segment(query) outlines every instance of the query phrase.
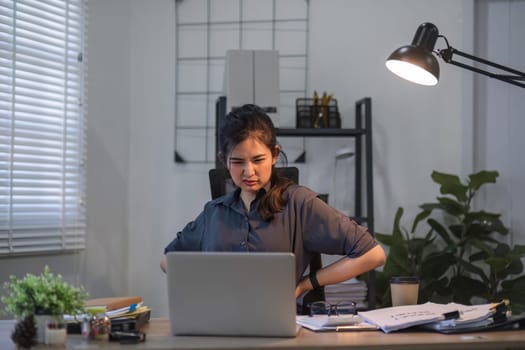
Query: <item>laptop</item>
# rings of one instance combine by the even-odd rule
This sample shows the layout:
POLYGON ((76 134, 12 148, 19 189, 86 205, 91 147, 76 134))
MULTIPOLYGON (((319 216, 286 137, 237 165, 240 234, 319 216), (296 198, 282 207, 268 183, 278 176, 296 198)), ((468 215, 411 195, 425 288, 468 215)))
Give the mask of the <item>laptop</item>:
POLYGON ((292 253, 204 252, 168 252, 167 257, 167 281, 170 330, 173 335, 253 336, 268 337, 293 337, 297 334, 295 288, 295 257, 292 253))

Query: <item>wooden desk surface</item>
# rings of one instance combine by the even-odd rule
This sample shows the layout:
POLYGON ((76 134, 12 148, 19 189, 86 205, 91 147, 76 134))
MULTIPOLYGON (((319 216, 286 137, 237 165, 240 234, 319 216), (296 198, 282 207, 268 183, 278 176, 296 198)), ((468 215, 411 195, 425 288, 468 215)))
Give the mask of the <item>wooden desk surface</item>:
MULTIPOLYGON (((316 333, 301 328, 296 338, 226 337, 169 336, 169 325, 167 319, 152 319, 145 329, 147 333, 146 342, 135 345, 122 345, 118 343, 105 341, 94 341, 88 342, 78 335, 69 335, 65 347, 50 347, 43 345, 33 349, 119 349, 162 350, 172 349, 181 350, 196 350, 211 349, 215 350, 230 349, 281 349, 286 350, 304 348, 311 350, 318 349, 336 349, 349 348, 358 350, 371 349, 405 350, 416 349, 432 350, 441 349, 467 349, 471 350, 496 349, 525 349, 525 330, 497 331, 475 333, 446 335, 433 332, 405 331, 386 334, 380 331, 343 332, 339 333, 331 332, 316 333)), ((14 325, 12 321, 1 321, 0 326, 0 350, 16 350, 15 345, 11 342, 9 337, 14 325)))

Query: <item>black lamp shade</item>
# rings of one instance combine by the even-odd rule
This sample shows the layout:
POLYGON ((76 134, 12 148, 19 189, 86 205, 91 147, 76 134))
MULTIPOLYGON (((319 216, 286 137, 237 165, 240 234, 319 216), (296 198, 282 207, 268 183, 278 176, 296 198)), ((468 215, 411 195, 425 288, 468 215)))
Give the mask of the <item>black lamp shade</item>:
POLYGON ((388 58, 386 62, 387 68, 395 74, 403 78, 416 83, 424 85, 436 85, 439 79, 440 70, 438 62, 432 51, 438 36, 438 30, 436 26, 430 23, 423 23, 418 28, 414 37, 411 45, 401 47, 393 52, 388 58))

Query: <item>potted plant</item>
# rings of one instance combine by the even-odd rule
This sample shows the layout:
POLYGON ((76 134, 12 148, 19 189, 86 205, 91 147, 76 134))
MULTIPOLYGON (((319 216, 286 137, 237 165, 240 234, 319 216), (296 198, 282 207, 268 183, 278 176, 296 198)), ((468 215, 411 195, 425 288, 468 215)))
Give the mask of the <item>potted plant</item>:
POLYGON ((437 197, 437 202, 421 204, 422 211, 415 217, 410 232, 399 225, 404 211, 399 207, 394 220, 394 227, 391 235, 377 233, 377 240, 391 248, 383 271, 378 272, 377 285, 378 305, 388 305, 389 286, 386 282, 391 276, 402 275, 417 275, 422 282, 420 293, 420 301, 448 302, 452 301, 466 304, 470 304, 480 300, 489 302, 504 299, 510 300, 513 311, 520 312, 525 310, 525 296, 522 291, 525 287, 525 276, 520 276, 523 271, 522 259, 525 255, 525 246, 519 244, 512 247, 502 242, 502 238, 509 232, 502 222, 499 214, 473 208, 473 200, 483 185, 494 183, 499 175, 497 171, 481 171, 470 175, 464 182, 456 175, 433 171, 431 176, 433 181, 439 185, 441 196, 437 197), (425 219, 426 226, 424 233, 418 230, 425 219))
POLYGON ((20 318, 34 315, 37 328, 37 342, 44 343, 45 332, 48 327, 51 329, 65 329, 63 325, 63 315, 78 315, 84 313, 84 306, 88 295, 82 287, 76 287, 64 281, 61 275, 56 275, 51 272, 48 266, 45 266, 41 275, 26 274, 26 276, 20 279, 13 275, 11 275, 8 281, 4 283, 4 288, 5 294, 1 299, 5 307, 4 313, 20 318))
POLYGON ((416 216, 409 230, 400 225, 404 211, 402 207, 398 207, 395 215, 392 234, 375 233, 378 241, 389 247, 389 253, 382 271, 376 271, 376 305, 381 306, 392 306, 390 287, 391 277, 406 276, 417 277, 419 282, 418 301, 422 302, 435 299, 435 291, 441 289, 446 283, 444 276, 453 262, 449 255, 439 249, 436 243, 436 234, 429 228, 423 237, 417 235, 418 224, 428 216, 429 212, 423 212, 416 216))

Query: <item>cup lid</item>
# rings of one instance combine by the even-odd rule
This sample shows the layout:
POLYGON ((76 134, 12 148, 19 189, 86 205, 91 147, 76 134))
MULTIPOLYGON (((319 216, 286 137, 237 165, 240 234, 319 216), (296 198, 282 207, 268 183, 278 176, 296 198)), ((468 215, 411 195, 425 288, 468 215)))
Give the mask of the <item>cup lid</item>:
POLYGON ((410 283, 417 283, 419 282, 419 278, 415 276, 395 276, 390 279, 390 283, 405 283, 409 284, 410 283))

